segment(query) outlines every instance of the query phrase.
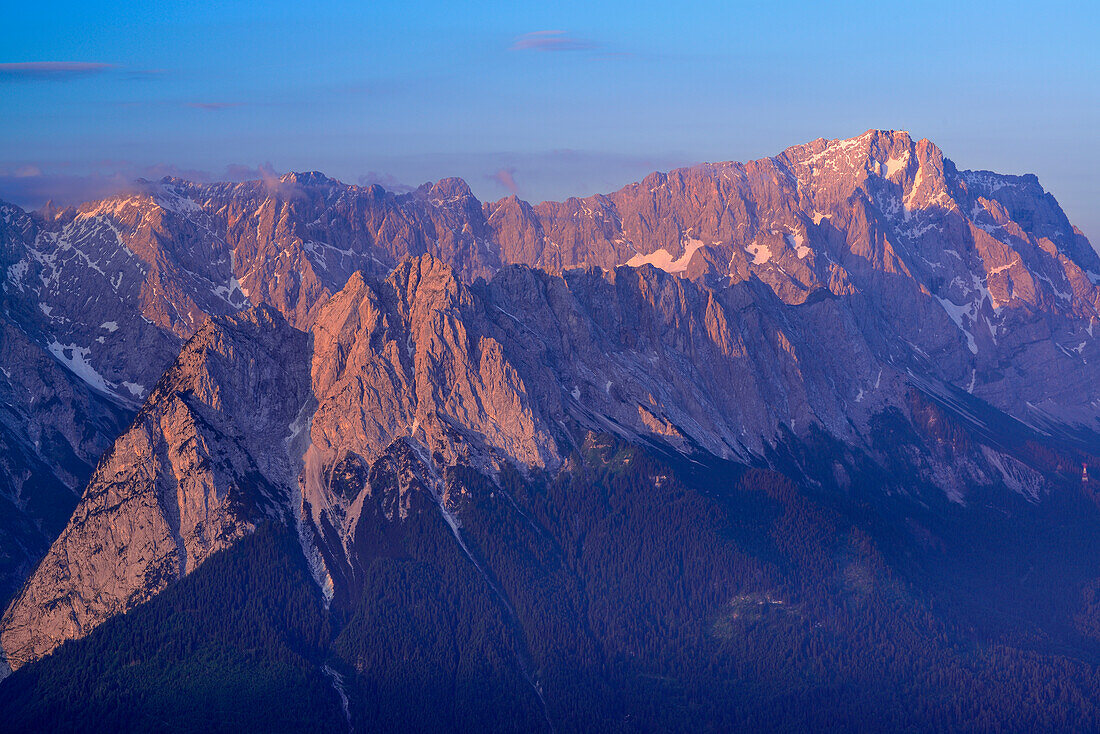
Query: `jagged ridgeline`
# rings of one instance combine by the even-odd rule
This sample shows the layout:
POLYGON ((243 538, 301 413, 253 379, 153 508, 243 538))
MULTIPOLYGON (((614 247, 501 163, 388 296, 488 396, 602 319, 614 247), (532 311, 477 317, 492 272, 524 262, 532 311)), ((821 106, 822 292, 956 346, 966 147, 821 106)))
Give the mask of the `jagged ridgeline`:
POLYGON ((710 164, 648 177, 611 195, 531 206, 514 198, 481 205, 460 180, 446 180, 405 195, 345 185, 316 174, 290 174, 277 182, 201 185, 169 179, 110 200, 30 214, 4 207, 0 259, 6 273, 0 321, 3 579, 11 599, 0 623, 0 647, 12 674, 0 684, 0 718, 23 730, 87 728, 86 710, 104 730, 193 729, 634 730, 708 728, 1095 728, 1100 647, 1099 513, 1093 477, 1100 477, 1100 352, 1092 335, 1100 305, 1100 258, 1034 178, 957 170, 935 146, 902 133, 873 131, 848 141, 818 141, 751 164, 710 164))

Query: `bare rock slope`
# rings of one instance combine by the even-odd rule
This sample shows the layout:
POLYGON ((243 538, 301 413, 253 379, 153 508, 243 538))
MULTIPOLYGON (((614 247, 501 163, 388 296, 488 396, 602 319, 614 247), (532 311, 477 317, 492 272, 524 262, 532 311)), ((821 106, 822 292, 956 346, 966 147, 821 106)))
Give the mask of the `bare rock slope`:
POLYGON ((963 504, 975 488, 1000 487, 1038 501, 1048 489, 1047 468, 1012 449, 1000 429, 1041 437, 1072 435, 1094 447, 1100 414, 1100 356, 1093 334, 1100 317, 1100 258, 1033 177, 958 170, 932 143, 898 132, 872 131, 847 141, 819 140, 756 162, 708 164, 649 177, 612 194, 533 206, 514 198, 482 205, 461 180, 447 179, 404 195, 346 185, 317 174, 290 174, 277 181, 204 185, 168 179, 107 200, 31 214, 2 206, 3 313, 0 317, 0 429, 10 521, 0 528, 22 548, 7 561, 12 586, 29 570, 62 526, 92 466, 99 462, 67 526, 3 617, 0 645, 15 668, 146 599, 269 516, 295 526, 316 579, 329 599, 354 583, 364 508, 400 518, 419 486, 462 544, 462 498, 447 471, 464 466, 493 477, 505 468, 554 475, 589 432, 607 432, 668 451, 753 463, 778 463, 792 444, 832 441, 836 459, 823 469, 839 487, 862 460, 884 472, 884 492, 924 488, 963 504), (979 432, 976 441, 942 433, 947 412, 979 432), (402 467, 398 483, 371 484, 390 465, 402 467), (892 470, 914 479, 903 486, 889 483, 892 470))
POLYGON ((764 461, 782 446, 826 436, 848 448, 831 472, 858 455, 904 470, 902 486, 926 485, 963 503, 970 488, 999 486, 1038 497, 1046 486, 1042 473, 991 447, 957 442, 925 454, 877 444, 877 421, 891 414, 914 426, 926 422, 929 404, 916 401, 911 377, 875 355, 836 296, 789 306, 758 280, 716 290, 651 267, 574 271, 563 277, 522 266, 505 267, 490 281, 467 285, 442 261, 428 255, 403 261, 383 282, 357 275, 320 309, 308 336, 266 305, 233 317, 218 317, 200 329, 148 398, 133 425, 103 458, 71 521, 4 617, 0 640, 10 666, 17 667, 146 599, 269 516, 296 527, 317 581, 329 599, 355 584, 358 548, 373 541, 358 535, 364 512, 384 503, 383 514, 396 521, 407 513, 414 485, 436 505, 462 547, 463 486, 447 479, 454 467, 466 467, 492 477, 508 466, 523 472, 555 472, 588 432, 603 432, 688 455, 707 455, 751 463, 764 461), (396 494, 380 468, 401 463, 396 494))
POLYGON ((305 335, 292 329, 276 311, 264 307, 207 324, 196 334, 156 386, 132 424, 101 459, 70 521, 4 616, 6 656, 12 667, 41 656, 66 639, 80 637, 103 621, 147 599, 255 526, 261 518, 287 516, 294 471, 282 447, 295 417, 308 395, 305 335))

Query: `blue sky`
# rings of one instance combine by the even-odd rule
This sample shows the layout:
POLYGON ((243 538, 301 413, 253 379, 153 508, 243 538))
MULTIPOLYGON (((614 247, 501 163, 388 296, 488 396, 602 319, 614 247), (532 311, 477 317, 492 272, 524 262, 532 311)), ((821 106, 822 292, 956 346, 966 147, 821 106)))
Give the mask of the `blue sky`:
POLYGON ((214 178, 253 176, 258 169, 320 170, 348 182, 378 180, 413 185, 451 175, 463 176, 482 199, 494 199, 514 191, 533 201, 612 190, 649 172, 706 160, 744 160, 763 157, 817 137, 852 137, 869 128, 905 129, 934 141, 961 167, 1036 173, 1085 233, 1100 241, 1097 174, 1100 165, 1100 56, 1095 47, 1100 14, 1095 3, 934 2, 890 3, 761 2, 351 3, 271 1, 261 5, 205 2, 9 3, 0 38, 0 194, 34 206, 49 192, 62 199, 116 185, 128 178, 169 173, 214 178))

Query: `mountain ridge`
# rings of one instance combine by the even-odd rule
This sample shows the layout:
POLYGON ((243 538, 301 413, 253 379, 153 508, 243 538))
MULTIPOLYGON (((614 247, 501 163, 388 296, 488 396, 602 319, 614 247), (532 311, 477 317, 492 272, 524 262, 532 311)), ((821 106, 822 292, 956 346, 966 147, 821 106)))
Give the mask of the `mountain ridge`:
POLYGON ((716 290, 652 267, 578 270, 557 277, 523 265, 504 268, 490 281, 466 286, 445 263, 425 255, 405 260, 382 282, 357 275, 324 305, 308 336, 264 303, 238 315, 215 317, 195 334, 148 398, 134 425, 103 458, 70 523, 3 618, 0 641, 10 666, 17 667, 156 594, 172 578, 186 575, 211 552, 229 546, 264 517, 280 517, 298 528, 305 554, 326 597, 350 593, 361 512, 374 491, 364 479, 404 440, 411 480, 426 486, 460 543, 463 496, 446 478, 454 466, 494 475, 509 466, 524 473, 560 471, 567 448, 593 429, 685 454, 760 464, 787 442, 827 440, 846 445, 849 458, 829 469, 841 478, 869 460, 962 504, 977 487, 1001 486, 1036 502, 1066 480, 987 439, 942 442, 936 450, 878 444, 883 420, 920 427, 929 408, 913 396, 914 388, 938 399, 937 388, 877 359, 834 299, 786 305, 761 281, 716 290), (67 558, 96 561, 75 575, 67 558), (116 527, 131 527, 126 542, 114 535, 116 527), (149 549, 133 539, 149 535, 149 549))
MULTIPOLYGON (((467 280, 488 276, 506 262, 522 262, 555 272, 574 266, 654 263, 690 277, 733 283, 755 274, 788 302, 798 302, 816 288, 880 298, 897 296, 874 294, 893 273, 915 285, 950 322, 977 360, 960 355, 951 362, 974 362, 942 377, 963 387, 1001 369, 996 342, 1001 321, 1023 311, 1068 316, 1081 324, 1058 336, 1063 351, 1076 351, 1098 317, 1100 260, 1033 178, 957 172, 932 143, 912 140, 907 134, 870 131, 848 141, 814 141, 760 161, 703 165, 648 177, 611 194, 533 205, 511 197, 482 205, 458 179, 445 179, 406 194, 340 184, 315 172, 241 184, 193 185, 174 178, 154 185, 150 193, 86 207, 64 226, 61 239, 106 237, 100 246, 117 253, 121 236, 137 267, 109 279, 140 279, 140 292, 119 295, 145 322, 103 320, 121 327, 105 335, 92 323, 81 329, 64 326, 76 316, 43 301, 45 330, 63 332, 54 341, 88 350, 83 362, 108 385, 128 384, 120 399, 137 397, 206 314, 231 312, 252 302, 270 302, 299 325, 308 325, 318 305, 338 290, 356 269, 382 276, 403 256, 428 251, 448 262, 467 280), (118 339, 148 343, 156 357, 151 368, 119 367, 118 339), (203 262, 179 255, 179 246, 203 254, 203 262), (104 215, 119 219, 117 234, 99 220, 104 215), (751 212, 776 207, 767 223, 751 212), (673 198, 666 192, 670 181, 681 191, 673 198)), ((44 279, 65 277, 34 249, 8 280, 17 285, 40 264, 44 279)), ((1039 402, 1021 394, 1006 408, 1021 417, 1039 402)), ((905 335, 928 354, 948 346, 914 334, 905 335)), ((103 279, 86 256, 90 277, 103 279)), ((1040 358, 1058 360, 1067 355, 1060 351, 1040 358)))
MULTIPOLYGON (((389 620, 377 601, 406 591, 382 579, 405 578, 418 593, 395 605, 425 622, 453 602, 484 644, 461 653, 503 672, 498 685, 534 718, 551 722, 564 690, 542 691, 568 675, 545 672, 563 652, 538 639, 544 624, 559 625, 588 660, 632 623, 594 616, 578 628, 543 611, 607 603, 608 580, 585 557, 585 546, 612 537, 641 549, 692 547, 700 564, 722 578, 723 600, 709 587, 682 589, 677 624, 696 625, 695 612, 719 619, 694 641, 724 638, 748 607, 794 603, 750 579, 781 577, 768 558, 814 570, 777 525, 771 551, 731 508, 757 506, 755 482, 776 502, 812 506, 833 535, 850 522, 849 548, 812 540, 831 554, 829 582, 860 599, 882 574, 907 574, 916 591, 881 582, 919 610, 944 595, 967 608, 982 601, 922 587, 956 517, 976 518, 982 552, 1004 552, 1008 531, 986 510, 1001 507, 1026 525, 1071 509, 1087 525, 1100 500, 1083 476, 1100 473, 1100 349, 1092 335, 1100 314, 1100 259, 1035 178, 957 170, 935 145, 902 132, 873 130, 848 140, 816 140, 760 161, 703 165, 652 175, 610 194, 532 205, 514 197, 483 204, 460 179, 444 179, 403 194, 344 185, 314 171, 247 183, 198 184, 169 178, 130 195, 31 216, 4 206, 0 256, 3 276, 0 355, 53 367, 0 384, 0 442, 45 424, 38 399, 61 395, 53 426, 86 468, 66 473, 44 443, 8 441, 69 491, 84 486, 68 523, 12 564, 11 587, 41 558, 0 619, 0 649, 12 670, 46 663, 57 646, 95 636, 271 523, 296 538, 322 608, 338 628, 339 660, 309 662, 353 684, 351 708, 370 721, 382 711, 354 698, 375 685, 372 647, 350 619, 389 620), (682 510, 666 535, 650 493, 682 510), (745 554, 752 571, 731 579, 715 569, 745 554), (688 539, 693 523, 715 535, 688 539)), ((1074 588, 1056 614, 1030 624, 1090 656, 1094 605, 1074 601, 1087 571, 1056 567, 1074 588)), ((654 641, 643 634, 613 654, 629 657, 654 641)), ((444 635, 429 643, 434 655, 457 655, 444 635)), ((1000 572, 963 566, 962 578, 1000 572)), ((3 491, 26 504, 23 484, 3 491)))
MULTIPOLYGON (((958 171, 935 145, 902 132, 871 130, 851 140, 819 139, 755 162, 706 164, 652 175, 612 193, 533 205, 512 197, 482 204, 460 179, 443 179, 403 194, 342 184, 318 172, 293 173, 246 183, 195 184, 178 178, 142 184, 133 193, 29 215, 14 207, 2 206, 4 310, 38 349, 107 401, 99 424, 135 413, 152 386, 208 316, 228 315, 262 302, 277 309, 296 326, 308 330, 322 307, 358 271, 382 279, 405 257, 429 253, 450 265, 466 283, 491 276, 509 263, 524 263, 556 274, 572 268, 648 264, 719 289, 743 282, 762 282, 788 305, 839 296, 872 351, 906 370, 967 390, 1041 431, 1100 430, 1100 352, 1093 337, 1100 301, 1100 260, 1034 177, 958 171)), ((53 387, 27 385, 28 394, 49 393, 53 387)), ((65 425, 61 433, 74 436, 80 427, 65 425)), ((870 381, 850 399, 869 393, 870 381)))

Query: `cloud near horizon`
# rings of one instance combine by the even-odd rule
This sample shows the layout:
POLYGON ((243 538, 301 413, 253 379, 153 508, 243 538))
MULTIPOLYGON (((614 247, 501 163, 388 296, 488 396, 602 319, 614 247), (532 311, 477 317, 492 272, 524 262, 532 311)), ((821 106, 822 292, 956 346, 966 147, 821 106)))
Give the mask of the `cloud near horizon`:
POLYGON ((390 192, 400 194, 409 193, 416 190, 416 186, 410 186, 389 173, 376 171, 373 170, 359 176, 357 180, 360 187, 367 187, 376 184, 390 192))
POLYGON ((597 44, 589 40, 572 36, 565 31, 559 30, 545 30, 526 33, 515 38, 510 50, 532 50, 546 52, 552 52, 593 50, 597 48, 597 44))
POLYGON ((180 178, 199 183, 222 181, 236 182, 260 180, 275 185, 279 177, 270 162, 254 166, 232 163, 219 172, 183 168, 168 164, 138 165, 125 161, 104 161, 91 171, 77 173, 69 172, 70 166, 63 164, 45 171, 37 165, 23 164, 0 168, 0 200, 10 202, 27 210, 38 209, 50 201, 59 206, 70 206, 142 189, 141 180, 157 181, 167 177, 180 178))
POLYGON ((510 168, 502 168, 487 177, 488 178, 498 183, 508 190, 512 195, 519 195, 519 188, 515 180, 515 175, 516 169, 512 167, 510 168))
MULTIPOLYGON (((655 170, 665 170, 690 163, 683 153, 636 155, 561 148, 539 152, 499 152, 479 155, 375 156, 372 165, 362 174, 333 171, 337 178, 363 186, 378 184, 397 195, 417 189, 406 181, 430 181, 449 176, 464 177, 484 202, 512 193, 535 202, 612 191, 655 170), (517 181, 518 172, 522 172, 522 184, 517 181)), ((89 161, 38 162, 23 160, 0 161, 0 198, 30 211, 39 208, 49 200, 64 207, 141 189, 140 180, 157 181, 165 177, 176 177, 200 183, 256 181, 282 188, 279 173, 270 161, 259 165, 229 164, 222 168, 196 169, 167 164, 141 164, 121 158, 89 161)))

